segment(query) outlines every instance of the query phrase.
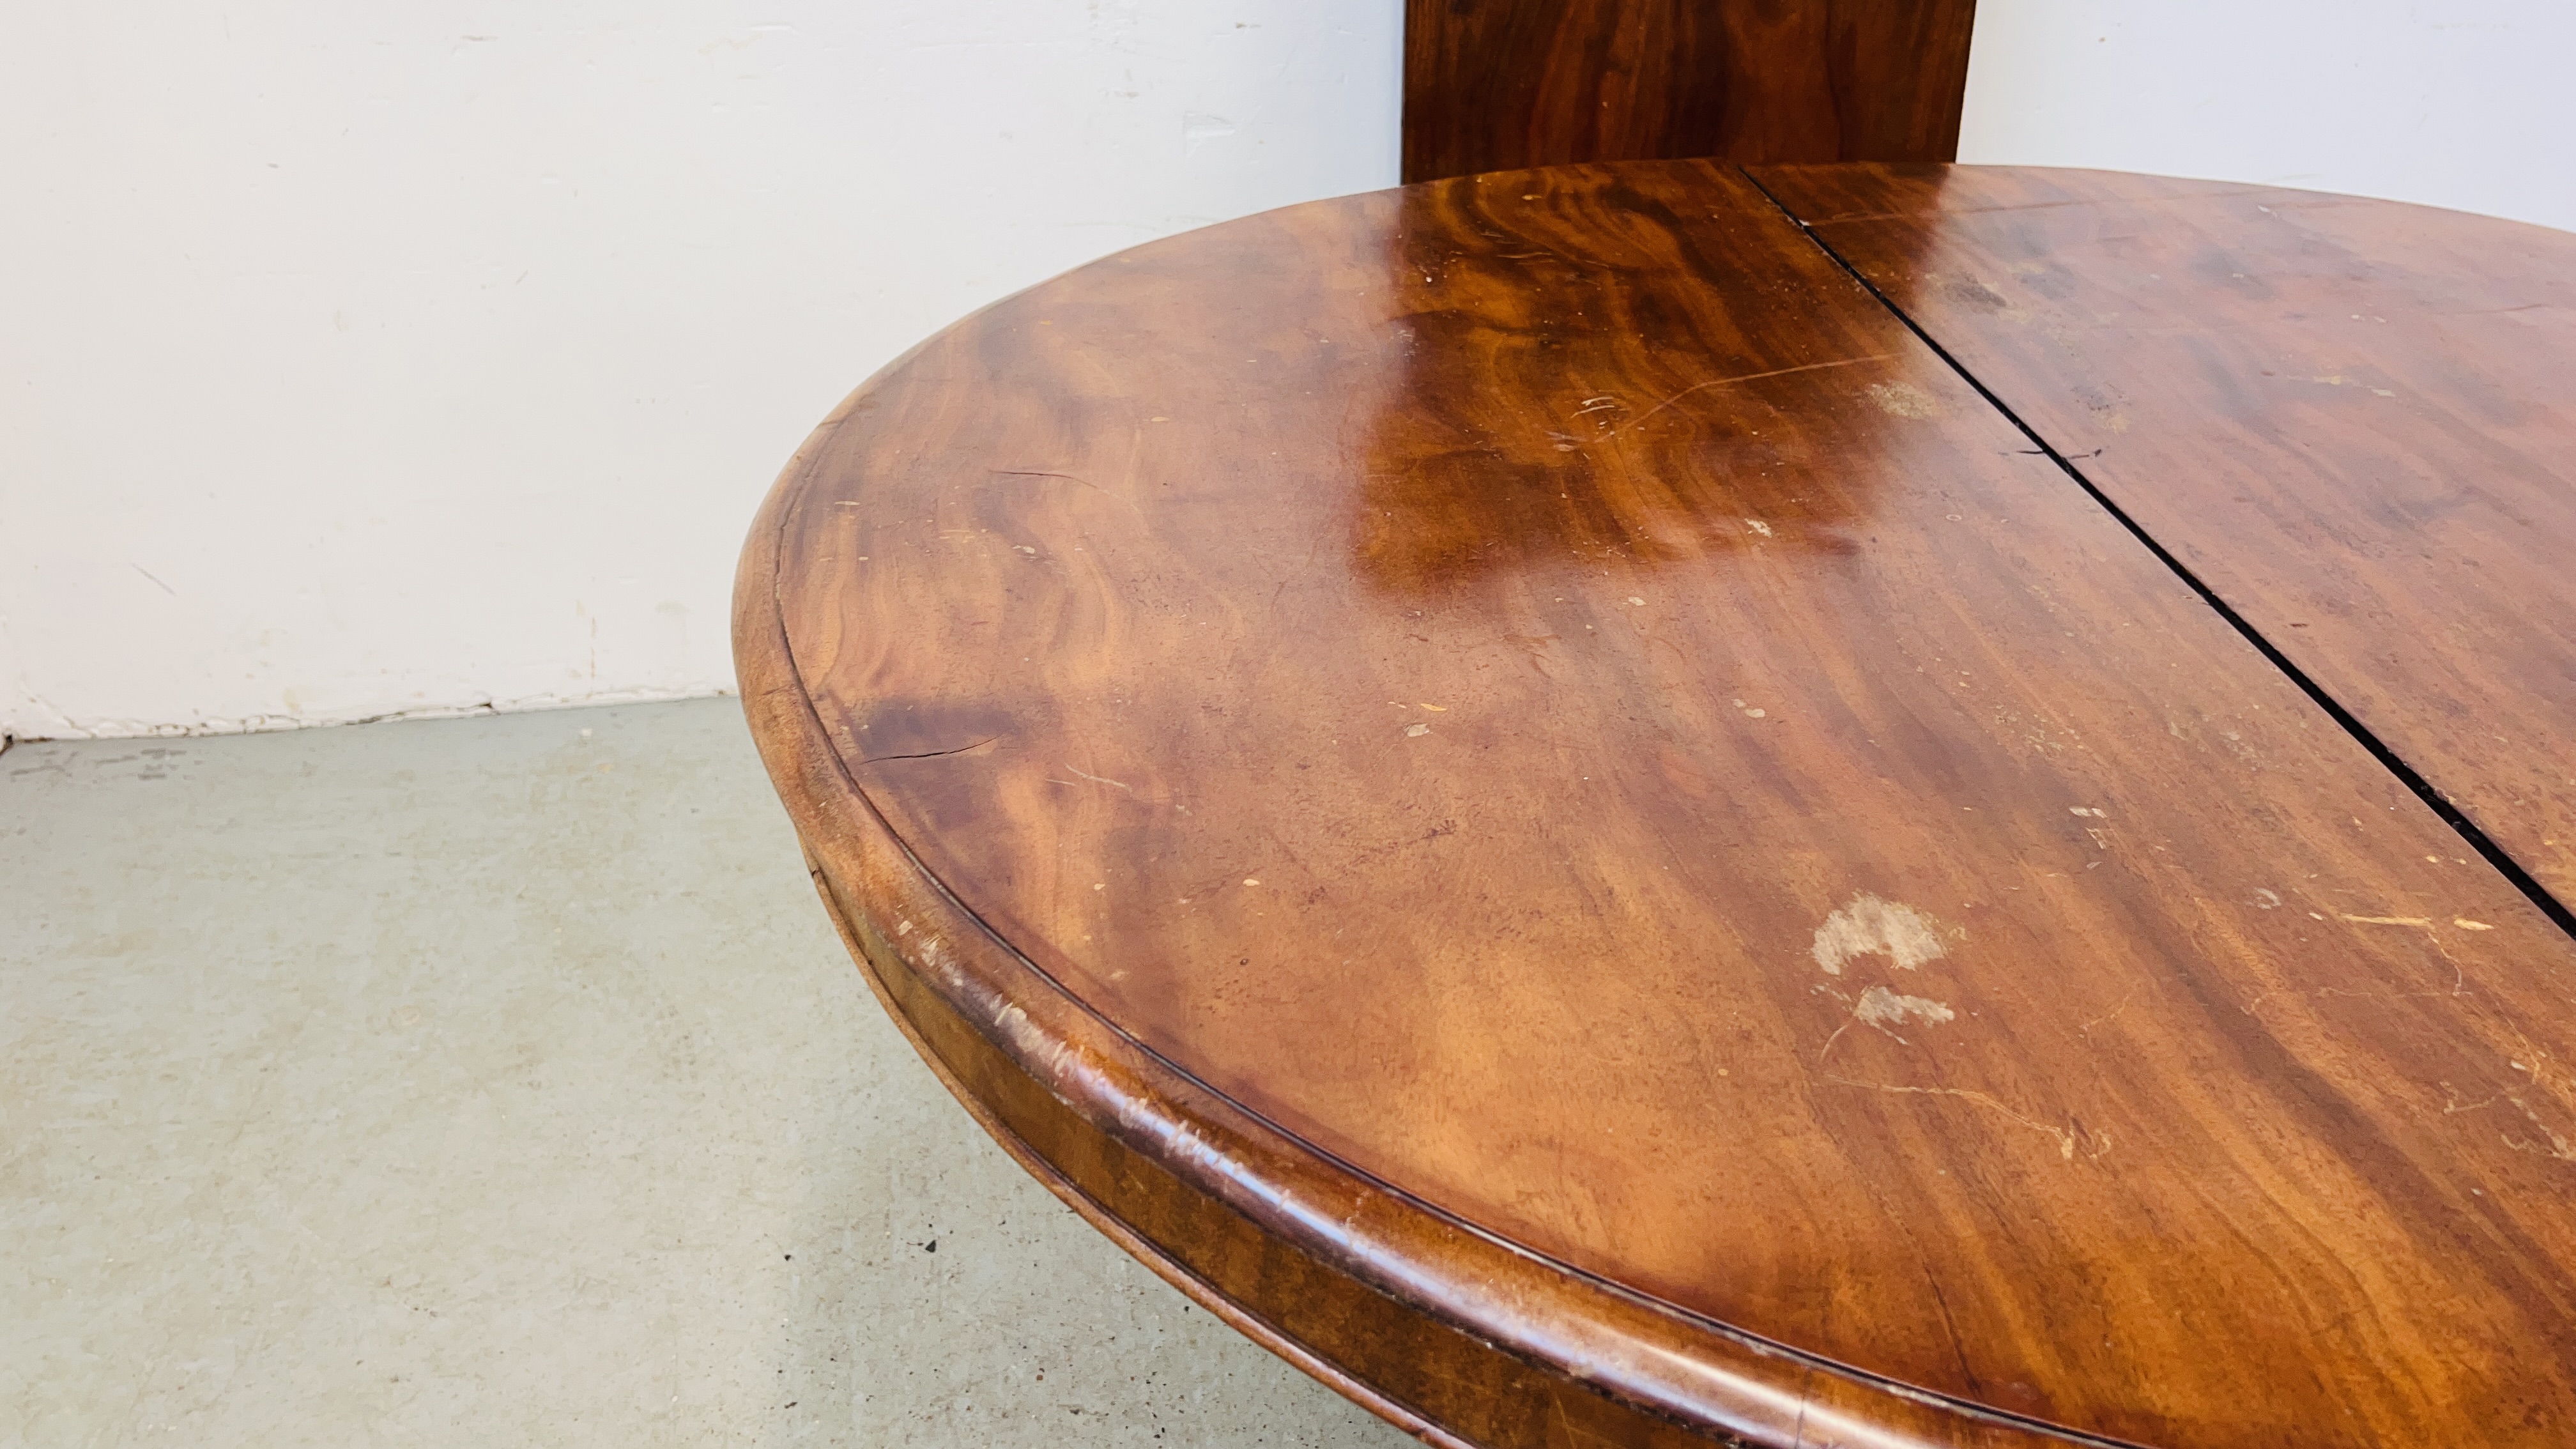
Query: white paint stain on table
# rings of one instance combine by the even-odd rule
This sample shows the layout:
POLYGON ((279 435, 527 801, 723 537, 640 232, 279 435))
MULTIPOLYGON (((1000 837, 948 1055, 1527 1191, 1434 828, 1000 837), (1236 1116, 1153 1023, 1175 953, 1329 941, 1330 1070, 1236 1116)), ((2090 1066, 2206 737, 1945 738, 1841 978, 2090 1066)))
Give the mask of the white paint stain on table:
POLYGON ((1814 933, 1811 956, 1827 975, 1839 976, 1854 957, 1883 954, 1899 969, 1913 970, 1946 954, 1934 920, 1919 909, 1861 892, 1832 914, 1814 933))

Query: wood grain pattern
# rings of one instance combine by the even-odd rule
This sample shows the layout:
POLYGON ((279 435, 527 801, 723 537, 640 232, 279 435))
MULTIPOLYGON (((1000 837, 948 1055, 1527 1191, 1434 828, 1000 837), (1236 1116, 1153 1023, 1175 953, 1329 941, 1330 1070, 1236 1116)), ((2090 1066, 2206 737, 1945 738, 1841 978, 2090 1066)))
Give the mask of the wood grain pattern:
POLYGON ((1526 1254, 1334 1162, 1175 1069, 1068 993, 993 932, 924 869, 860 788, 818 717, 788 644, 778 565, 789 512, 826 443, 867 399, 862 388, 800 450, 754 524, 735 592, 735 642, 745 710, 831 915, 878 998, 969 1113, 1048 1188, 1159 1274, 1248 1335, 1385 1418, 1435 1445, 1803 1445, 1823 1442, 2031 1449, 2067 1442, 2040 1427, 1843 1372, 1578 1275, 1534 1270, 1526 1254))
POLYGON ((1186 1286, 1337 1372, 1362 1400, 1482 1443, 2033 1444, 2093 1435, 2166 1446, 2560 1444, 2576 1420, 2576 1087, 2567 1004, 2576 945, 1733 170, 1680 162, 1490 176, 1293 208, 1135 249, 977 313, 861 388, 788 469, 745 556, 736 641, 756 732, 825 887, 888 1001, 987 1121, 1186 1286))
POLYGON ((1834 167, 1768 170, 1763 181, 2133 518, 2558 897, 2576 902, 2576 325, 2576 235, 2521 224, 2332 195, 2090 172, 1975 168, 1834 167))
POLYGON ((1407 0, 1402 174, 1408 182, 1570 162, 1716 157, 1746 161, 1951 160, 1956 152, 1975 0, 1407 0))

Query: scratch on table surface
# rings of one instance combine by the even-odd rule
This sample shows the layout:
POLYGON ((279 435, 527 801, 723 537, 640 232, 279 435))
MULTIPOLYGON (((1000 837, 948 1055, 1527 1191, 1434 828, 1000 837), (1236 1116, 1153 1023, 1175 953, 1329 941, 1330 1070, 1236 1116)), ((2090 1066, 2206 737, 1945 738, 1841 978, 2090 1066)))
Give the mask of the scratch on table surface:
POLYGON ((939 758, 969 753, 995 743, 1000 737, 996 735, 967 745, 946 749, 914 753, 881 755, 864 758, 856 763, 859 767, 883 762, 939 758))
MULTIPOLYGON (((2454 968, 2454 980, 2448 995, 2465 997, 2465 973, 2461 962, 2450 953, 2442 941, 2435 921, 2427 917, 2377 917, 2338 913, 2340 919, 2353 923, 2421 929, 2435 952, 2454 968)), ((2454 922, 2464 929, 2487 930, 2492 928, 2482 923, 2468 921, 2464 918, 2454 922)), ((2317 994, 2362 994, 2358 993, 2338 993, 2327 990, 2317 994)), ((2444 993, 2424 992, 2404 995, 2431 995, 2444 993)))
POLYGON ((996 476, 1013 477, 1037 477, 1062 479, 1104 493, 1109 491, 1076 475, 1064 472, 1045 470, 997 469, 992 471, 996 476))
POLYGON ((2061 1129, 2025 1116, 1990 1094, 1970 1089, 1947 1087, 1922 1087, 1866 1082, 1823 1073, 1823 1080, 1841 1085, 1891 1094, 1948 1096, 1962 1098, 1995 1111, 2024 1126, 2048 1135, 2058 1143, 2062 1159, 2073 1161, 2078 1140, 2091 1139, 2101 1144, 2087 1156, 2097 1159, 2111 1148, 2111 1140, 2107 1134, 2096 1132, 2089 1133, 2074 1125, 2061 1129))
POLYGON ((1071 773, 1085 780, 1112 786, 1133 795, 1133 788, 1124 782, 1091 774, 1067 763, 1061 766, 1071 773))
POLYGON ((2079 1034, 2089 1039, 2092 1028, 2111 1022, 2124 1012, 2135 999, 2140 988, 2134 986, 2110 1012, 2087 1021, 2079 1029, 2079 1034))
POLYGON ((1562 1402, 1555 1394, 1550 1393, 1547 1401, 1560 1434, 1552 1437, 1576 1449, 1586 1445, 1614 1446, 1615 1442, 1574 1423, 1566 1414, 1562 1402))
POLYGON ((2504 1094, 2499 1093, 2477 1103, 2463 1103, 2456 1089, 2451 1083, 2445 1081, 2440 1083, 2446 1098, 2446 1103, 2442 1110, 2444 1115, 2453 1115, 2481 1110, 2504 1098, 2504 1094))
POLYGON ((1849 1030, 1850 1022, 1845 1022, 1837 1027, 1829 1036, 1819 1052, 1817 1060, 1819 1066, 1843 1034, 1849 1030))
MULTIPOLYGON (((2083 197, 2048 201, 2013 203, 1984 206, 1943 206, 1907 211, 1888 211, 1828 216, 1800 223, 1811 228, 1910 218, 1927 215, 1951 217, 2078 207, 2098 207, 2107 204, 2104 198, 2083 197)), ((2275 188, 2250 187, 2237 190, 2199 192, 2169 199, 2175 201, 2197 201, 2227 197, 2262 194, 2275 188)), ((2138 203, 2123 200, 2123 206, 2138 203)))
POLYGON ((2544 1148, 2538 1143, 2519 1140, 2509 1134, 2499 1133, 2502 1139, 2510 1149, 2546 1156, 2562 1162, 2576 1162, 2576 1149, 2560 1134, 2548 1128, 2538 1115, 2519 1098, 2510 1096, 2505 1099, 2522 1112, 2540 1134, 2548 1140, 2548 1146, 2544 1148))
POLYGON ((1852 366, 1892 359, 1897 354, 1876 354, 1870 356, 1817 363, 1708 380, 1685 388, 1664 399, 1629 421, 1600 435, 1603 441, 1630 430, 1686 397, 1700 391, 1725 385, 1813 371, 1852 366))

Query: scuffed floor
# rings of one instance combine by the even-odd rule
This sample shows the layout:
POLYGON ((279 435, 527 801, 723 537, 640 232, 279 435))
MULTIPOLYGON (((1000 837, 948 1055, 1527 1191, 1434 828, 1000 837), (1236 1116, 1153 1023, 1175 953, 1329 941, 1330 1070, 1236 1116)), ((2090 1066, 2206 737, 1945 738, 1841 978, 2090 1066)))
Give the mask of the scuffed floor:
POLYGON ((947 1097, 877 1008, 825 923, 732 701, 713 700, 212 739, 19 744, 0 763, 0 1442, 53 1446, 535 1445, 1384 1446, 1410 1442, 1196 1310, 1028 1181, 947 1097))

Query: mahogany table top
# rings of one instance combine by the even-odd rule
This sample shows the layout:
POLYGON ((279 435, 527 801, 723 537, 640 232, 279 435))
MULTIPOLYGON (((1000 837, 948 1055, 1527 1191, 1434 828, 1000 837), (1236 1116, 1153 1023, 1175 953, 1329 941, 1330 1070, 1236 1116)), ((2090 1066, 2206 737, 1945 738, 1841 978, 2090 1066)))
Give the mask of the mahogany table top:
POLYGON ((888 1006, 982 1123, 1098 1226, 1264 1343, 1436 1443, 2395 1445, 2576 1443, 2576 701, 2576 236, 2385 202, 2101 173, 1877 164, 1753 169, 1688 161, 1495 174, 1297 206, 1134 248, 960 321, 866 383, 806 443, 760 515, 739 581, 736 648, 754 728, 832 909, 888 1006))

